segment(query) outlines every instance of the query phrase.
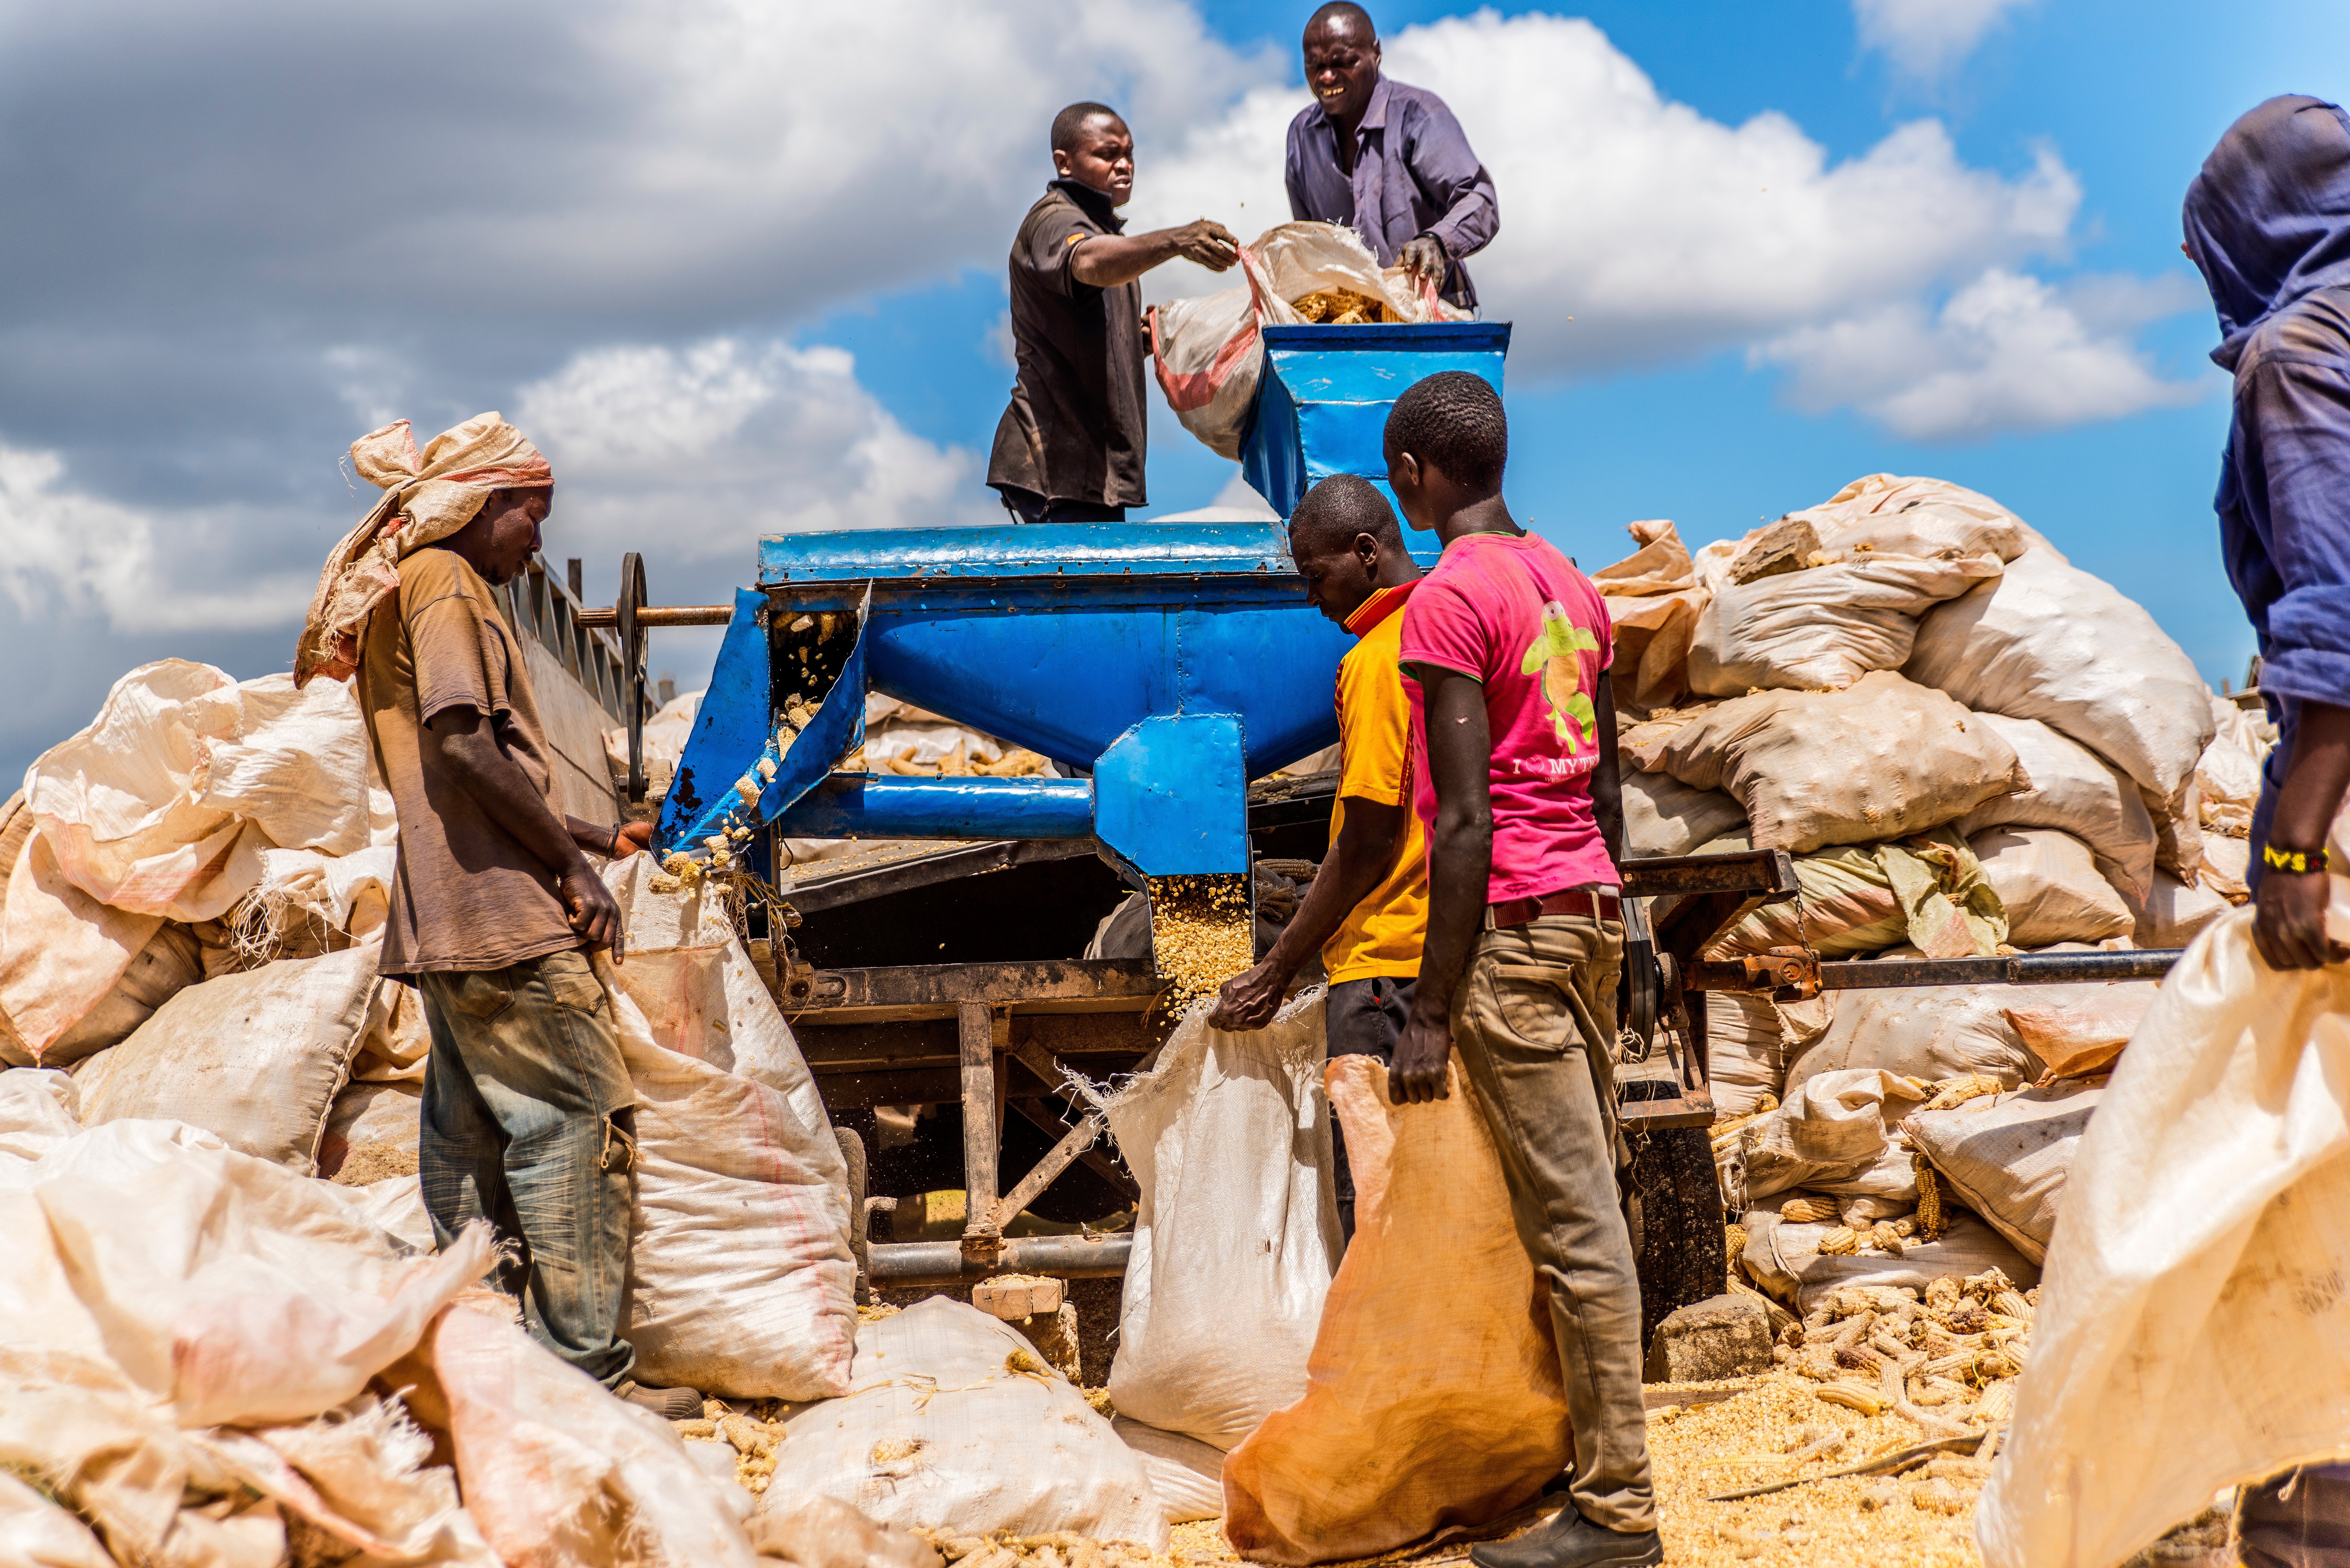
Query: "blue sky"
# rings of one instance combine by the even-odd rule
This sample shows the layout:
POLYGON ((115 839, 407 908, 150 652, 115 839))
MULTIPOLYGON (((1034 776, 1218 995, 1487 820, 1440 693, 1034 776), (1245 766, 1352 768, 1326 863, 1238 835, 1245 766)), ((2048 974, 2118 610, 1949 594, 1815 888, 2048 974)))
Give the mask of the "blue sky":
MULTIPOLYGON (((987 519, 983 458, 1004 398, 1003 253, 1049 170, 1042 129, 1060 102, 1097 96, 1128 107, 1141 143, 1137 222, 1215 215, 1246 237, 1277 217, 1278 127, 1298 95, 1295 43, 1308 4, 1101 0, 1079 12, 1010 0, 869 0, 856 7, 736 8, 715 0, 420 1, 397 39, 359 14, 276 0, 223 0, 199 14, 143 0, 0 13, 0 653, 15 680, 0 716, 0 772, 85 724, 117 674, 171 654, 253 675, 284 668, 319 560, 364 500, 337 467, 353 437, 396 416, 428 435, 484 407, 505 410, 547 448, 562 481, 548 552, 585 557, 591 597, 608 595, 621 550, 645 551, 659 599, 708 601, 747 577, 761 531, 987 519), (462 26, 477 47, 450 57, 428 41, 462 26)), ((2350 91, 2350 29, 2318 0, 2252 0, 2224 9, 2164 0, 1823 0, 1766 5, 1689 1, 1551 10, 1375 5, 1394 74, 1446 90, 1500 185, 1503 236, 1475 265, 1492 314, 1513 319, 1512 498, 1520 513, 1590 566, 1624 553, 1626 521, 1669 516, 1694 548, 1880 471, 1941 475, 1995 495, 2149 608, 2214 681, 2241 680, 2251 641, 2220 571, 2209 504, 2227 411, 2208 306, 2176 243, 2182 187, 2230 119, 2275 91, 2350 91)), ((1233 472, 1162 416, 1150 452, 1153 512, 1210 504, 1233 472)), ((715 642, 677 635, 659 661, 691 686, 715 642)), ((1171 268, 1147 286, 1158 296, 1216 286, 1171 268)))

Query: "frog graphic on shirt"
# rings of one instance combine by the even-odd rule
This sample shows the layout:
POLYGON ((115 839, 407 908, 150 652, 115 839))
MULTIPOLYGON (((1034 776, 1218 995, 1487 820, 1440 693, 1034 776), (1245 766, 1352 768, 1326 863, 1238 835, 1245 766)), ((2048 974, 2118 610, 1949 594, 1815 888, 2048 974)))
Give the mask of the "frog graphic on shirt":
POLYGON ((1572 621, 1564 605, 1553 600, 1543 607, 1540 634, 1525 651, 1520 669, 1523 675, 1542 674, 1542 688, 1557 737, 1571 753, 1596 742, 1596 711, 1591 698, 1581 690, 1579 652, 1598 650, 1598 642, 1594 633, 1572 621))

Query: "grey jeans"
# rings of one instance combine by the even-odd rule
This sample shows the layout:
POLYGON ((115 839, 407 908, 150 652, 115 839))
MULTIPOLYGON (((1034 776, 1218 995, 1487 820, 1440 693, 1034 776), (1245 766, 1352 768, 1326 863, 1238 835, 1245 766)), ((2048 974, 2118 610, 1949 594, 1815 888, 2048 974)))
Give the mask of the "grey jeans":
POLYGON ((1657 1528, 1642 1388, 1642 1314, 1636 1263, 1617 1189, 1612 1024, 1622 950, 1621 927, 1566 914, 1482 932, 1452 1001, 1452 1042, 1489 1119, 1510 1192, 1515 1227, 1539 1279, 1547 1283, 1574 1445, 1568 1492, 1576 1510, 1592 1523, 1627 1533, 1657 1528))
POLYGON ((608 1001, 583 951, 546 954, 497 971, 418 975, 432 1041, 421 1111, 420 1177, 437 1243, 445 1250, 470 1220, 487 1218, 512 1250, 496 1274, 499 1287, 520 1300, 529 1332, 562 1359, 612 1387, 629 1376, 636 1353, 619 1334, 629 1251, 634 1140, 632 1087, 619 1049, 608 1001))

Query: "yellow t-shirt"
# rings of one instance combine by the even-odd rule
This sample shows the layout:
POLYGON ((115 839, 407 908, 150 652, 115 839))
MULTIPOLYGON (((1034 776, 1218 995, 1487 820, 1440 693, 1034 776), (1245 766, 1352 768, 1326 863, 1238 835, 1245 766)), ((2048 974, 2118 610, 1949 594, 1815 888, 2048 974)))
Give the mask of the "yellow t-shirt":
POLYGON ((1390 869, 1368 896, 1356 907, 1322 950, 1328 979, 1334 982, 1381 976, 1409 978, 1419 973, 1428 914, 1425 833, 1411 802, 1409 711, 1399 663, 1405 589, 1381 589, 1347 623, 1359 640, 1342 659, 1337 675, 1336 703, 1341 736, 1341 775, 1331 823, 1330 846, 1335 851, 1343 826, 1344 798, 1350 795, 1403 808, 1403 826, 1390 869))

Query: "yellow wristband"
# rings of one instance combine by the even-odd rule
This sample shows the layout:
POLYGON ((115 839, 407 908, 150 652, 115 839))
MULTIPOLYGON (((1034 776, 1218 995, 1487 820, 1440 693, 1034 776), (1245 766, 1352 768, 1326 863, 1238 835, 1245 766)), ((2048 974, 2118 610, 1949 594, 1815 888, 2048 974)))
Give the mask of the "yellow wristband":
POLYGON ((2281 850, 2272 845, 2263 845, 2262 860, 2265 867, 2295 875, 2307 874, 2314 870, 2331 870, 2333 863, 2330 849, 2316 851, 2318 865, 2311 865, 2311 852, 2281 850))

